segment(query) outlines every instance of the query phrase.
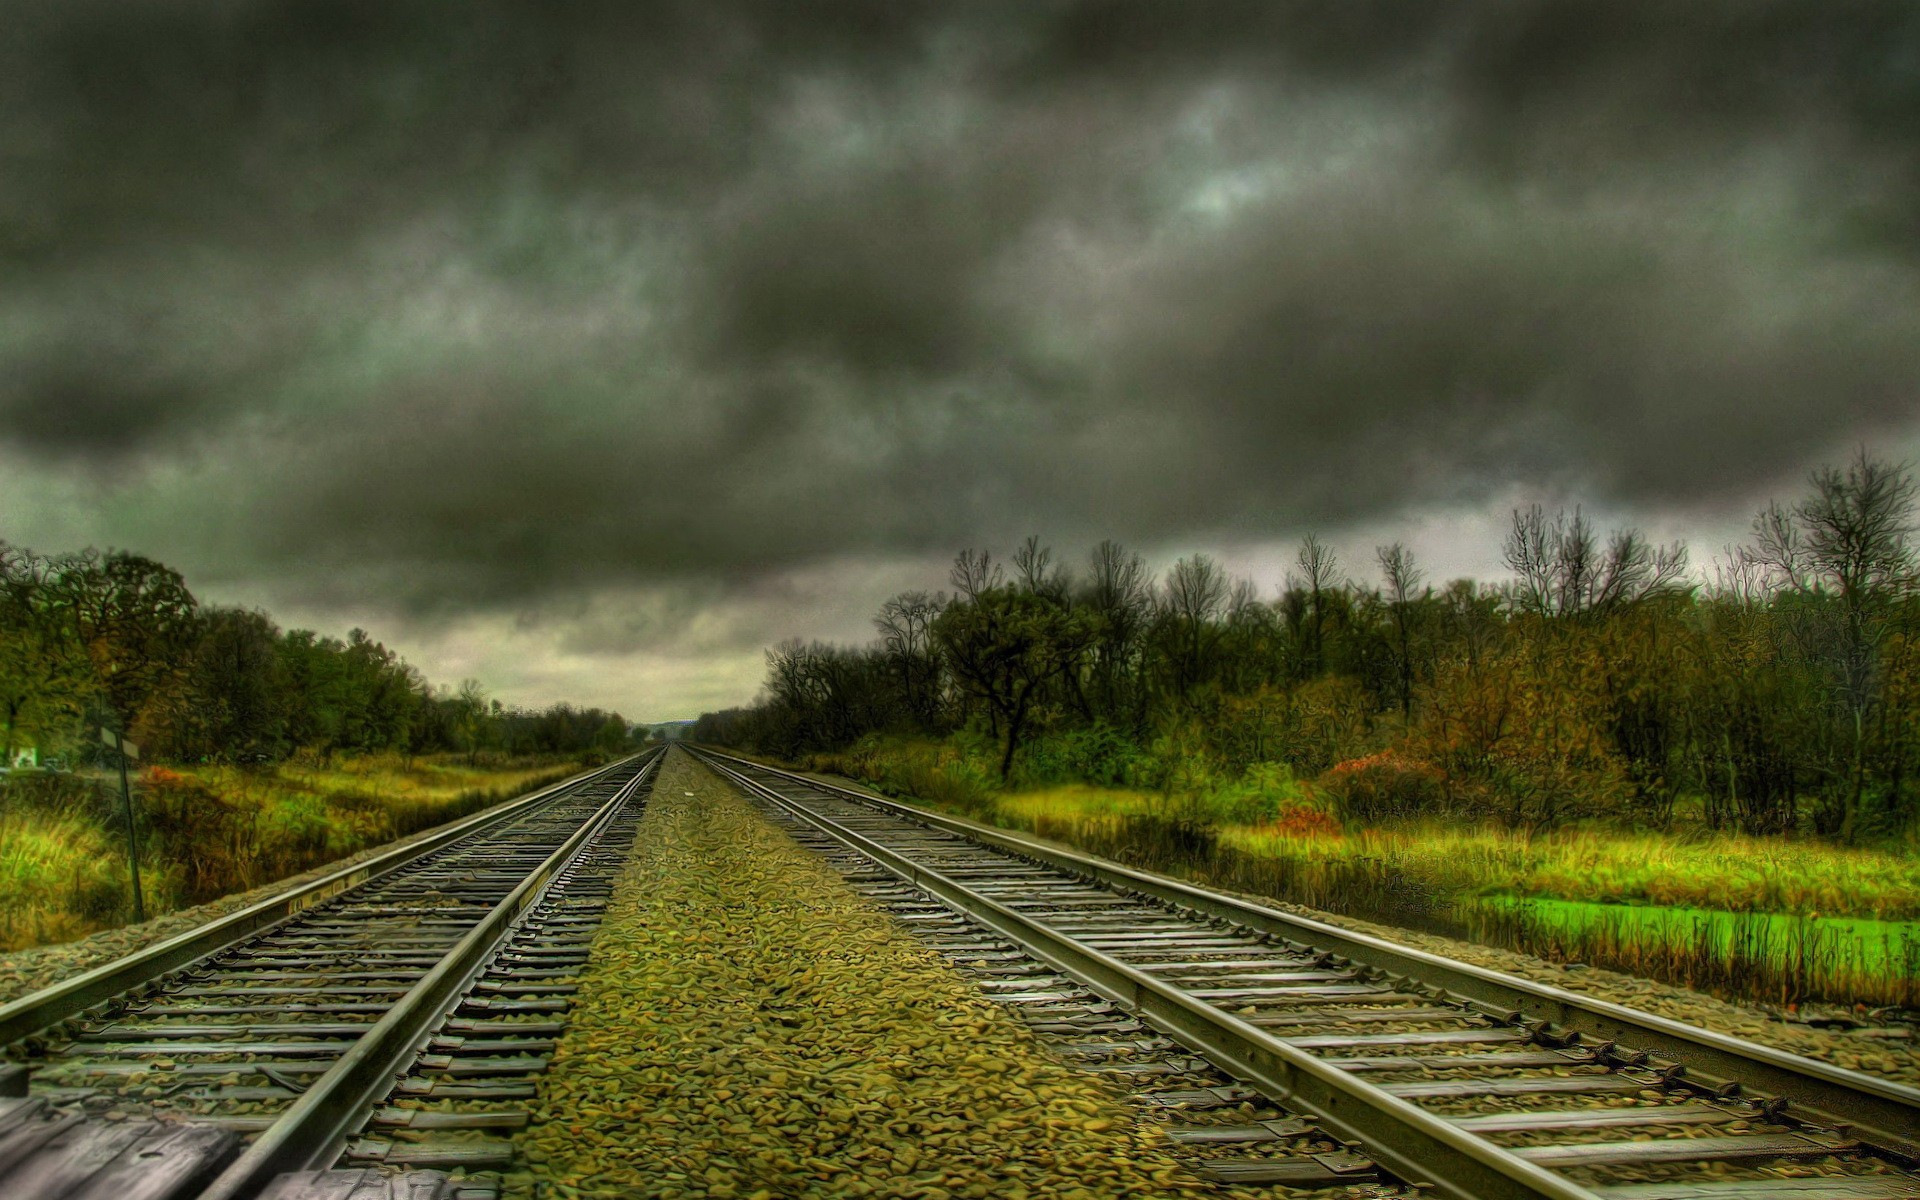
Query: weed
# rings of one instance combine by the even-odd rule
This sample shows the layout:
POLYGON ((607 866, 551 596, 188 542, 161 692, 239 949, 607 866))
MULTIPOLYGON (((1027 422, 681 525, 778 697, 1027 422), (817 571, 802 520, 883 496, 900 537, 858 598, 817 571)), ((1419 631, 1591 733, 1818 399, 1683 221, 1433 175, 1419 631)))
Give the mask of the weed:
POLYGON ((1259 764, 1225 782, 1197 766, 1175 773, 1157 790, 1073 783, 996 792, 991 772, 955 744, 868 742, 850 754, 814 757, 812 769, 849 774, 932 806, 1063 842, 1133 865, 1351 916, 1639 974, 1740 998, 1914 1004, 1920 936, 1902 924, 1920 919, 1920 862, 1914 856, 1806 841, 1726 835, 1679 836, 1576 828, 1547 833, 1388 819, 1432 809, 1438 781, 1388 752, 1339 765, 1310 786, 1274 764, 1259 764), (1884 947, 1863 943, 1832 919, 1896 923, 1884 947), (1602 911, 1576 922, 1553 905, 1591 905, 1602 911), (1693 909, 1669 920, 1648 916, 1693 909))
MULTIPOLYGON (((154 915, 258 886, 459 817, 573 773, 578 763, 537 759, 470 765, 451 756, 376 755, 321 764, 299 759, 269 767, 152 767, 141 773, 136 787, 143 848, 141 868, 147 908, 154 915)), ((10 781, 0 789, 0 950, 68 940, 124 921, 129 896, 117 796, 108 801, 107 781, 68 777, 47 782, 10 781)))

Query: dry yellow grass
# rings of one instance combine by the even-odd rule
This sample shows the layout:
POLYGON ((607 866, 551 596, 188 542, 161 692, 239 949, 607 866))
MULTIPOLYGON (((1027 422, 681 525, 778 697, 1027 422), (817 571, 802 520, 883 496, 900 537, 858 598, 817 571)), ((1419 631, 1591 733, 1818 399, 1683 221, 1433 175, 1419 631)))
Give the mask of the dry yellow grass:
MULTIPOLYGON (((142 823, 142 883, 149 917, 243 891, 456 818, 574 772, 579 763, 543 758, 468 763, 462 756, 372 755, 324 762, 299 758, 263 768, 220 766, 155 768, 141 774, 135 796, 142 823)), ((62 942, 124 923, 132 915, 116 781, 68 778, 30 787, 9 783, 0 788, 0 951, 62 942)))

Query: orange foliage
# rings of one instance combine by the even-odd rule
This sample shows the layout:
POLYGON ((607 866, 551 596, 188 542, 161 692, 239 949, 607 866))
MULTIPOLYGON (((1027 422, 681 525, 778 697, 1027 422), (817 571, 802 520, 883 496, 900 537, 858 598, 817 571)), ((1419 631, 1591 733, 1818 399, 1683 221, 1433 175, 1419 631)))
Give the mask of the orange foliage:
POLYGON ((1408 745, 1413 754, 1438 769, 1450 808, 1494 816, 1512 827, 1542 827, 1619 808, 1628 793, 1627 772, 1608 731, 1609 700, 1604 651, 1589 641, 1566 639, 1559 644, 1527 646, 1443 666, 1428 689, 1423 704, 1431 715, 1408 745))
POLYGON ((1338 820, 1326 810, 1302 805, 1287 805, 1273 818, 1255 827, 1283 837, 1306 839, 1313 838, 1343 838, 1345 833, 1338 820))
POLYGON ((1348 820, 1369 822, 1426 815, 1438 808, 1444 792, 1441 773, 1430 764, 1410 758, 1394 747, 1338 763, 1322 774, 1317 783, 1348 820))

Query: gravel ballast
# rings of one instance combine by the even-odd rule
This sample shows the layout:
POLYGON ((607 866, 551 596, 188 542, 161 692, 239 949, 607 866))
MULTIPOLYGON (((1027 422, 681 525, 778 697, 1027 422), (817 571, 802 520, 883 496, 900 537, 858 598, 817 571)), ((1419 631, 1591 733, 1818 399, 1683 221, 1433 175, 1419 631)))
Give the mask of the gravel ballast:
POLYGON ((634 859, 621 878, 530 1126, 515 1139, 532 1172, 509 1180, 517 1194, 558 1196, 755 1197, 1081 1197, 1211 1195, 1167 1153, 1157 1133, 1135 1125, 1118 1094, 1049 1055, 1019 1022, 990 1002, 703 767, 676 753, 665 764, 637 836, 634 859))

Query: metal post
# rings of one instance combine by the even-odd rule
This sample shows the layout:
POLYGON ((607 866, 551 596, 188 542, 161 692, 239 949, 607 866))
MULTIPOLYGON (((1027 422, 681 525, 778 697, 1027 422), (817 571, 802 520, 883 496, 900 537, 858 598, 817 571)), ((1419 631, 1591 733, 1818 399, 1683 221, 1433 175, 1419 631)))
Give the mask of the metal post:
POLYGON ((117 730, 114 735, 114 746, 119 762, 119 772, 125 819, 135 924, 144 922, 144 908, 139 865, 139 852, 134 809, 130 791, 127 767, 130 750, 117 730))

